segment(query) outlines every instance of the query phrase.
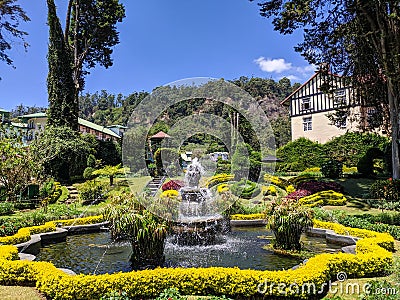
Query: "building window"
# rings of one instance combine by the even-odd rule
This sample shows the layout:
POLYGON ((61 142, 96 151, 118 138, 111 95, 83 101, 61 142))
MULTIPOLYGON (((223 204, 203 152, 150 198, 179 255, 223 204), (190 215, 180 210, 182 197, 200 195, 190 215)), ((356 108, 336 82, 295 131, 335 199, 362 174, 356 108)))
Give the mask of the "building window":
POLYGON ((305 98, 304 97, 301 101, 301 110, 311 110, 312 108, 311 102, 311 98, 309 97, 305 98))
POLYGON ((303 119, 303 130, 306 131, 311 131, 312 129, 312 117, 306 117, 304 118, 303 119))
POLYGON ((334 94, 333 103, 334 107, 339 107, 346 104, 346 95, 345 90, 338 90, 334 92, 334 94))

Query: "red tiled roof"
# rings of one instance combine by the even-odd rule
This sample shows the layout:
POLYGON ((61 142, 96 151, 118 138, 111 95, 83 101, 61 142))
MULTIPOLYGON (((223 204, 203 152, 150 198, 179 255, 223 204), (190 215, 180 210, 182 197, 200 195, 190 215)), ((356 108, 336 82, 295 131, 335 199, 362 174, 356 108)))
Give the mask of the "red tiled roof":
POLYGON ((159 132, 154 135, 149 138, 151 139, 157 139, 170 138, 170 136, 164 132, 162 131, 159 132))

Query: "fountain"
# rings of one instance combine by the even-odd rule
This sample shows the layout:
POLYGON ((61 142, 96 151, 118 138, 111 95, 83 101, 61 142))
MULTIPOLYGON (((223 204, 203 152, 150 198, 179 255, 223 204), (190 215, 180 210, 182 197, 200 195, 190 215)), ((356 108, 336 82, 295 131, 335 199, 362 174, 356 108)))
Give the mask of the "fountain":
POLYGON ((211 245, 217 243, 217 234, 227 230, 226 221, 221 214, 213 213, 213 199, 211 191, 207 188, 201 188, 199 185, 201 177, 204 173, 204 170, 197 158, 194 158, 191 164, 187 167, 187 171, 185 175, 185 186, 180 189, 179 192, 182 200, 179 206, 179 212, 178 219, 173 226, 174 238, 175 243, 182 246, 203 245, 211 245))

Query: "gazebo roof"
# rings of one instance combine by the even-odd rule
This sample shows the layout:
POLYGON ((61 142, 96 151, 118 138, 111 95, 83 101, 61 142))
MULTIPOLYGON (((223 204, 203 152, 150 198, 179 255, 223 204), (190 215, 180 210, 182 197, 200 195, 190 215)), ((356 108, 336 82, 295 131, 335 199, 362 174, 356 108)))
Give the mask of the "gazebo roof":
POLYGON ((164 132, 162 131, 159 132, 154 135, 149 138, 151 139, 159 139, 170 138, 170 136, 164 132))

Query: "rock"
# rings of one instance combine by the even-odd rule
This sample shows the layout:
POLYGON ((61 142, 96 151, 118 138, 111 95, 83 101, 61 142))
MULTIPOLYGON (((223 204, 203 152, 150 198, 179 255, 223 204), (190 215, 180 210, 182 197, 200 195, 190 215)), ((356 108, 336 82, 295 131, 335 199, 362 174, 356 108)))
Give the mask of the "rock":
POLYGON ((77 275, 75 272, 69 269, 65 268, 57 268, 60 270, 69 275, 77 275))
POLYGON ((346 246, 341 248, 341 252, 346 253, 352 254, 356 254, 356 245, 349 245, 351 246, 346 246))
POLYGON ((31 254, 23 253, 18 253, 20 260, 33 261, 36 259, 36 256, 31 254))

